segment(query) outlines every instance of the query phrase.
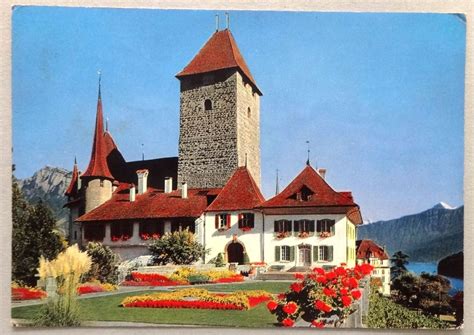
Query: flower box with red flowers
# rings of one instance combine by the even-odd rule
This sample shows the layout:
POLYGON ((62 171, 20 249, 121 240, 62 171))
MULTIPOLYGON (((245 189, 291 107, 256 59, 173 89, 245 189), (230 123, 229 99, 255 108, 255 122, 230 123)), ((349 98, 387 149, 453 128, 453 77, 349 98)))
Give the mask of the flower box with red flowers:
POLYGON ((252 227, 251 227, 243 226, 245 227, 240 227, 239 229, 244 232, 247 232, 252 230, 252 227))
POLYGON ((150 234, 146 233, 142 233, 141 235, 140 233, 140 238, 143 240, 149 240, 151 238, 150 234))
POLYGON ((276 238, 278 239, 282 239, 290 236, 290 232, 279 232, 277 233, 276 234, 276 238))
POLYGON ((123 235, 122 238, 123 241, 126 241, 130 239, 130 236, 128 235, 123 235))
POLYGON ((310 236, 308 232, 299 232, 298 235, 299 238, 306 238, 310 236))
POLYGON ((320 238, 325 238, 330 237, 333 235, 329 232, 321 232, 319 235, 320 238))
POLYGON ((111 239, 112 242, 116 242, 121 240, 121 237, 117 236, 112 236, 111 239))

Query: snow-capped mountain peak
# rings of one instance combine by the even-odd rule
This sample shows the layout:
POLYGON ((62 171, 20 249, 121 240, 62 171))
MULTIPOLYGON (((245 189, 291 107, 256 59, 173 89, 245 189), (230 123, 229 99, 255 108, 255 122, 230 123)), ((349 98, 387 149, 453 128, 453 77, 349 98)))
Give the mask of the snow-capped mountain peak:
POLYGON ((447 209, 452 210, 456 208, 457 207, 453 207, 448 204, 444 202, 440 202, 434 206, 433 209, 447 209))

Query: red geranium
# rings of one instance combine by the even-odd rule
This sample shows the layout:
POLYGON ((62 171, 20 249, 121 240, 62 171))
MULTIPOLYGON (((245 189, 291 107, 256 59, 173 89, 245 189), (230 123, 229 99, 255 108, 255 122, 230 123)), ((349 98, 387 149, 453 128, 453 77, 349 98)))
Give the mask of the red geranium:
POLYGON ((294 302, 289 302, 285 306, 284 305, 282 309, 285 313, 290 314, 294 314, 298 309, 298 305, 294 302))
POLYGON ((294 320, 287 318, 282 321, 282 325, 285 327, 292 327, 294 324, 294 320))
POLYGON ((352 290, 351 293, 352 297, 357 300, 360 299, 362 294, 361 294, 360 290, 356 289, 354 290, 352 290))
POLYGON ((267 304, 267 308, 271 311, 273 311, 278 307, 278 303, 272 300, 273 301, 269 301, 267 304))
POLYGON ((331 297, 335 297, 337 295, 335 290, 331 288, 327 287, 324 287, 323 290, 323 292, 326 296, 331 297))
POLYGON ((297 293, 298 293, 303 289, 303 285, 301 283, 297 282, 294 282, 296 283, 291 284, 290 289, 297 293))
POLYGON ((299 279, 303 280, 305 278, 304 274, 300 273, 295 273, 294 277, 296 278, 294 279, 299 279))
POLYGON ((328 280, 332 280, 336 278, 337 276, 335 272, 331 271, 331 272, 326 273, 326 277, 328 280))
POLYGON ((348 306, 351 304, 352 300, 350 296, 345 295, 341 297, 341 299, 343 306, 347 307, 348 306))
POLYGON ((316 276, 316 281, 319 283, 324 284, 322 285, 326 284, 327 280, 326 276, 322 275, 321 275, 317 277, 316 276))
POLYGON ((348 295, 348 290, 345 288, 341 288, 340 290, 340 294, 343 295, 348 295))
POLYGON ((319 275, 323 275, 325 274, 325 270, 321 268, 316 267, 316 268, 313 269, 313 272, 315 272, 319 274, 319 275))
POLYGON ((344 276, 346 274, 346 270, 342 267, 338 267, 333 271, 339 276, 344 276))
POLYGON ((311 323, 314 327, 319 328, 324 328, 324 324, 325 326, 324 322, 315 320, 314 319, 311 323))
POLYGON ((320 300, 317 300, 315 303, 315 307, 320 310, 326 313, 330 312, 332 309, 332 307, 328 305, 324 302, 320 300))

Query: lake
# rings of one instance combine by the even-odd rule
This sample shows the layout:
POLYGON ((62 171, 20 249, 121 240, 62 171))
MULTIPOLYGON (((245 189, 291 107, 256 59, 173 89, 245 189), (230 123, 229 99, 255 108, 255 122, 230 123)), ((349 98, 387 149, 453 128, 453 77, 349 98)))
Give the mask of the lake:
MULTIPOLYGON (((417 274, 422 274, 420 273, 424 272, 432 274, 437 274, 437 263, 410 262, 407 266, 408 270, 417 274)), ((454 278, 450 277, 445 277, 450 280, 452 289, 451 289, 449 293, 450 295, 454 295, 457 291, 463 291, 463 279, 454 278)))

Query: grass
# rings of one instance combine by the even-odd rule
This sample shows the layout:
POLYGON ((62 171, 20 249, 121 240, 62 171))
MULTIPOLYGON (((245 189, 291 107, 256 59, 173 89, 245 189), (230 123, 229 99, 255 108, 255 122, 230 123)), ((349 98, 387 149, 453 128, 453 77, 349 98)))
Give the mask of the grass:
MULTIPOLYGON (((81 319, 85 321, 114 321, 185 325, 199 325, 233 327, 273 327, 276 321, 275 316, 269 313, 264 302, 252 309, 244 311, 183 309, 126 308, 119 306, 124 297, 155 292, 157 291, 144 290, 144 291, 124 293, 102 297, 83 299, 78 300, 81 311, 81 319)), ((288 289, 289 283, 256 282, 252 283, 217 285, 207 285, 195 286, 205 288, 211 291, 231 292, 241 290, 265 290, 272 293, 281 293, 288 289)), ((41 307, 40 305, 12 308, 12 318, 27 319, 32 319, 41 307)))

